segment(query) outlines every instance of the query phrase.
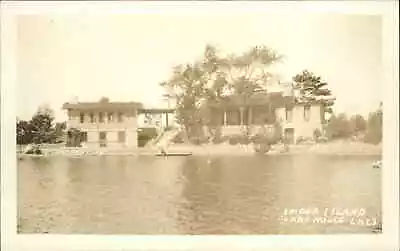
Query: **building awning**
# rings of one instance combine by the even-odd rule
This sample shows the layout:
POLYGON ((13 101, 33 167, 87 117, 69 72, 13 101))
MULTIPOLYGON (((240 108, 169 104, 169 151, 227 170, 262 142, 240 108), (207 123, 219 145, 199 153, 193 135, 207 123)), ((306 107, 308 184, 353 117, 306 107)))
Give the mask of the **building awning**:
POLYGON ((212 107, 223 107, 225 108, 243 106, 268 106, 270 105, 274 107, 282 107, 293 102, 293 97, 287 97, 283 96, 281 92, 277 92, 273 93, 257 93, 247 98, 238 95, 230 96, 224 98, 218 102, 214 101, 207 104, 212 107))
POLYGON ((63 109, 82 110, 137 110, 142 108, 143 107, 142 103, 136 102, 79 102, 75 103, 64 103, 62 107, 63 109))

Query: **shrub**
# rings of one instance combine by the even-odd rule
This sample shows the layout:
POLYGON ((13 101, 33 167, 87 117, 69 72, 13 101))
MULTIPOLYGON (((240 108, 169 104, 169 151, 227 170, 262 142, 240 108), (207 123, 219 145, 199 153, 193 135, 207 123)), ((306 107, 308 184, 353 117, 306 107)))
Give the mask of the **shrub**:
POLYGON ((157 131, 155 128, 140 128, 140 130, 138 132, 138 145, 139 147, 143 147, 151 140, 157 137, 158 136, 157 131))
POLYGON ((171 142, 176 144, 180 144, 184 143, 184 140, 181 134, 179 134, 171 140, 171 142))
POLYGON ((296 141, 296 144, 304 143, 305 144, 313 142, 315 140, 311 137, 298 137, 296 141))
POLYGON ((138 137, 154 138, 158 136, 157 129, 155 128, 140 128, 138 132, 138 137))
POLYGON ((37 146, 35 146, 30 149, 26 151, 26 154, 31 154, 40 155, 42 154, 42 150, 37 146))
POLYGON ((229 140, 229 138, 225 136, 219 136, 214 138, 213 137, 212 143, 215 144, 220 144, 225 142, 229 140))
POLYGON ((234 145, 238 144, 239 143, 239 139, 236 137, 233 137, 229 138, 229 144, 234 145))
POLYGON ((271 148, 271 145, 267 143, 262 143, 258 144, 254 144, 254 149, 256 153, 260 154, 264 154, 268 152, 271 148))
POLYGON ((277 120, 274 124, 274 128, 273 137, 274 144, 279 143, 281 140, 282 142, 283 129, 281 123, 278 121, 277 120))
POLYGON ((322 135, 321 131, 317 128, 318 129, 315 129, 313 133, 314 139, 314 140, 318 140, 322 135))
POLYGON ((247 145, 251 143, 251 141, 249 137, 245 135, 241 136, 239 139, 239 143, 243 145, 247 145))
POLYGON ((368 120, 367 129, 364 141, 367 143, 378 144, 382 141, 383 131, 383 124, 382 117, 383 119, 383 114, 381 110, 377 110, 379 111, 370 114, 368 120))
POLYGON ((326 130, 328 138, 331 139, 346 139, 350 137, 353 133, 352 125, 345 114, 339 114, 338 116, 332 115, 332 116, 326 126, 326 130))
POLYGON ((205 137, 192 137, 190 140, 191 143, 195 145, 199 145, 206 144, 208 143, 208 139, 205 137))
POLYGON ((253 142, 255 144, 273 144, 275 140, 273 139, 275 138, 267 135, 261 134, 257 134, 255 135, 251 138, 251 142, 253 142))
POLYGON ((316 141, 319 143, 327 142, 328 140, 328 138, 324 136, 319 136, 321 137, 318 137, 316 141))
POLYGON ((227 138, 230 144, 233 145, 239 144, 246 145, 251 143, 250 137, 245 135, 234 135, 227 137, 227 138))
POLYGON ((82 132, 79 129, 75 128, 70 128, 67 132, 67 141, 66 145, 69 147, 80 147, 81 145, 82 136, 82 132))

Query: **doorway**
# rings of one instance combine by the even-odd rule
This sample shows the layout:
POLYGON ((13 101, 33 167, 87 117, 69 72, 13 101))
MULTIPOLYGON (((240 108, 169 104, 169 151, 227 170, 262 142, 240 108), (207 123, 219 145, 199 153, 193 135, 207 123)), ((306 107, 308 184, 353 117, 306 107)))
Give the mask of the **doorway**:
POLYGON ((295 135, 294 134, 294 128, 286 128, 284 131, 284 135, 285 143, 288 144, 294 144, 295 135))

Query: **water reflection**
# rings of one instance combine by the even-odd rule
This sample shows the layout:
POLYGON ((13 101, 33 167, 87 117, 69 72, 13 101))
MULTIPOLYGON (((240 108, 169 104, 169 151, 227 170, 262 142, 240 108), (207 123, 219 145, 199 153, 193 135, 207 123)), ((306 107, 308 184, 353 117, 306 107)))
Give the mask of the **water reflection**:
POLYGON ((298 156, 220 157, 216 158, 196 157, 181 158, 177 157, 169 158, 148 156, 134 157, 127 156, 71 158, 57 157, 45 159, 27 158, 18 163, 18 214, 22 224, 21 229, 24 233, 40 232, 63 233, 130 234, 292 234, 358 232, 372 232, 365 226, 348 225, 296 224, 283 223, 279 221, 285 208, 304 208, 311 207, 326 208, 365 208, 372 218, 381 212, 381 200, 380 189, 381 179, 379 169, 371 168, 370 163, 380 156, 328 157, 309 156, 298 156))

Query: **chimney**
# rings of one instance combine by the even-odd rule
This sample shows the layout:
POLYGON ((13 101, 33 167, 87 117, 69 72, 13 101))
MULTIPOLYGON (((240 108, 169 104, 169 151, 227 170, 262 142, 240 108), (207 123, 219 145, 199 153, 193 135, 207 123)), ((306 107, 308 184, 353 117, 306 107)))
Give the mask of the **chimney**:
POLYGON ((77 96, 75 96, 71 98, 70 104, 78 104, 79 102, 79 100, 77 96))
POLYGON ((288 82, 290 83, 283 83, 281 84, 283 93, 283 96, 289 97, 294 96, 294 92, 293 88, 292 83, 288 82))

